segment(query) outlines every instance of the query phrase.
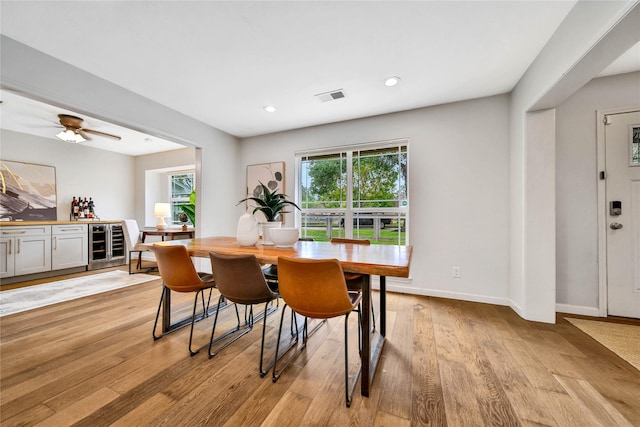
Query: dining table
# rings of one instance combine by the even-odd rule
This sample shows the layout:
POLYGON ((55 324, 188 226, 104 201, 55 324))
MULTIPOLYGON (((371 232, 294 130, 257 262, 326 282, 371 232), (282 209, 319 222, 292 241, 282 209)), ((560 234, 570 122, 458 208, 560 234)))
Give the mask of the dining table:
MULTIPOLYGON (((362 307, 371 307, 372 301, 371 275, 379 275, 379 328, 372 328, 371 310, 367 309, 362 310, 361 323, 362 330, 371 333, 363 333, 361 365, 361 395, 369 396, 370 388, 384 344, 386 332, 386 277, 408 278, 413 247, 406 245, 388 245, 384 244, 366 245, 312 241, 298 241, 293 246, 283 248, 259 243, 252 246, 240 246, 235 237, 220 236, 166 241, 155 243, 159 245, 184 245, 192 257, 208 258, 211 251, 223 254, 254 254, 261 264, 277 264, 280 256, 308 259, 338 259, 344 272, 361 273, 364 278, 362 285, 362 307)), ((167 292, 163 305, 163 329, 171 328, 171 305, 170 292, 167 292)))

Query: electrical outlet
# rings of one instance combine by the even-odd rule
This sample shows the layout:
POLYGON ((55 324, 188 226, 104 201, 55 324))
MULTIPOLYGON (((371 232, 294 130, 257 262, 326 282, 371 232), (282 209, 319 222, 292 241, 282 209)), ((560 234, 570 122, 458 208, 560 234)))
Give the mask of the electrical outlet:
POLYGON ((457 266, 454 266, 452 269, 452 277, 455 278, 461 278, 461 268, 457 266))

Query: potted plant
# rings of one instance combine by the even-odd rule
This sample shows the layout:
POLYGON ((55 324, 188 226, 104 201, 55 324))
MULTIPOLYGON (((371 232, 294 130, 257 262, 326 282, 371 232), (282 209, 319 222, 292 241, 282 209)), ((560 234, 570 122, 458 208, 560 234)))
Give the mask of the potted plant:
POLYGON ((277 190, 272 191, 266 186, 261 181, 257 192, 254 192, 254 197, 248 197, 238 202, 238 204, 248 201, 253 201, 257 206, 252 210, 252 215, 259 211, 266 217, 267 223, 263 225, 263 244, 271 244, 268 234, 264 229, 271 227, 279 227, 281 223, 280 220, 281 214, 287 213, 284 209, 288 206, 292 206, 299 210, 301 209, 294 202, 287 200, 287 196, 281 193, 277 193, 277 190))
MULTIPOLYGON (((179 207, 183 212, 178 216, 186 215, 195 228, 195 210, 196 194, 194 189, 190 194, 189 199, 189 203, 185 204, 179 205, 179 207)), ((184 223, 187 222, 182 218, 178 218, 184 223)), ((182 228, 186 229, 186 223, 182 228)))

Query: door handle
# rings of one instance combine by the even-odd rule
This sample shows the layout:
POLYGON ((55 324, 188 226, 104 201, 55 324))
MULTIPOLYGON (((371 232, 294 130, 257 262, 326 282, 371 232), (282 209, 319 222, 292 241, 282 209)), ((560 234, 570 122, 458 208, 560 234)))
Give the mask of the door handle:
POLYGON ((614 222, 610 224, 610 228, 614 230, 618 230, 623 228, 623 225, 619 223, 615 222, 614 222))

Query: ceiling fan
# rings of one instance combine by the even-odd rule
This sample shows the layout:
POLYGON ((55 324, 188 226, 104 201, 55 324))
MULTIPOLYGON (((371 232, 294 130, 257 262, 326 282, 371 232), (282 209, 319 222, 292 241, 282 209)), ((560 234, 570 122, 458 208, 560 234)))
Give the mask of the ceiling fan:
POLYGON ((55 136, 67 142, 79 143, 91 139, 86 134, 91 134, 114 139, 117 140, 121 140, 121 137, 116 135, 111 134, 82 127, 83 119, 72 115, 64 114, 58 114, 60 125, 65 128, 55 136))

